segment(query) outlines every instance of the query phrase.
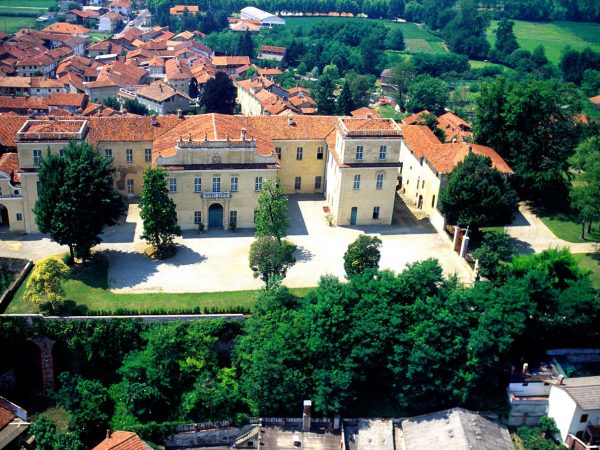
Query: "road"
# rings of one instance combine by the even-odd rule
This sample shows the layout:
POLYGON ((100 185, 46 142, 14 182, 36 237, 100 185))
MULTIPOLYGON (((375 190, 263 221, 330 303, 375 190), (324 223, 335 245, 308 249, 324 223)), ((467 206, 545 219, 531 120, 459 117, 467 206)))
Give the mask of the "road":
POLYGON ((142 25, 150 14, 150 12, 148 9, 144 9, 133 19, 130 21, 128 23, 122 31, 121 33, 120 33, 116 36, 117 38, 122 36, 130 27, 136 27, 141 28, 142 25))

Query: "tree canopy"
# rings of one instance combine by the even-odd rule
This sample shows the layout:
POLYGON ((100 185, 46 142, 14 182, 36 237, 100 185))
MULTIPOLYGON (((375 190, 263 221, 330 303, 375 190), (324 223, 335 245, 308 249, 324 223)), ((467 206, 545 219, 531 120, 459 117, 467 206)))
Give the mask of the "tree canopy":
POLYGON ((69 143, 64 150, 64 157, 54 154, 50 154, 42 160, 38 171, 39 183, 38 197, 34 209, 36 223, 42 233, 47 233, 59 244, 69 246, 71 258, 77 257, 86 258, 89 254, 91 248, 101 242, 101 234, 105 226, 114 225, 124 210, 122 198, 113 186, 113 171, 111 161, 92 149, 91 145, 86 142, 80 143, 69 143))
POLYGON ((273 236, 280 239, 287 235, 287 230, 289 226, 287 198, 280 183, 278 178, 274 179, 265 179, 262 184, 260 193, 257 201, 258 207, 256 211, 256 236, 273 236))
POLYGON ((169 191, 167 188, 167 172, 161 167, 153 168, 149 167, 144 171, 143 186, 139 204, 140 210, 140 215, 143 222, 143 231, 141 238, 146 240, 149 244, 156 248, 159 255, 164 255, 173 245, 174 238, 181 235, 181 230, 178 224, 176 208, 175 203, 169 195, 169 191))
POLYGON ((483 84, 476 102, 476 118, 475 123, 476 139, 478 143, 492 147, 509 163, 516 174, 517 185, 524 194, 532 196, 558 186, 563 186, 568 176, 568 160, 577 144, 578 136, 577 126, 574 117, 581 111, 581 97, 569 87, 554 80, 532 80, 512 81, 501 77, 492 82, 483 84))
POLYGON ((455 167, 448 177, 447 185, 441 190, 439 202, 440 208, 448 223, 454 224, 458 223, 462 226, 469 226, 473 229, 477 229, 483 226, 497 225, 510 223, 517 205, 517 194, 510 188, 504 175, 492 166, 491 160, 484 156, 471 153, 455 167))
POLYGON ((369 269, 378 269, 380 257, 380 249, 382 242, 377 236, 371 236, 364 234, 360 234, 348 247, 344 255, 344 269, 348 278, 363 273, 369 269))
POLYGON ((223 72, 218 71, 213 79, 208 80, 201 94, 199 102, 205 113, 210 113, 233 114, 235 109, 237 93, 236 89, 228 75, 223 72))

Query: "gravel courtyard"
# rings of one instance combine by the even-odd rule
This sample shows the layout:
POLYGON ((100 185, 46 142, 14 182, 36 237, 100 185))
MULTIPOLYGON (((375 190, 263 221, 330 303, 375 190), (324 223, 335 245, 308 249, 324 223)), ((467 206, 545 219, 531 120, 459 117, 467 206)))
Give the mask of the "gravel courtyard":
MULTIPOLYGON (((253 230, 238 230, 234 233, 222 230, 206 232, 200 235, 195 232, 186 232, 177 241, 180 246, 176 257, 163 262, 152 261, 140 253, 146 244, 139 239, 141 227, 137 205, 130 205, 126 221, 105 232, 104 241, 97 249, 104 251, 109 260, 109 286, 116 292, 210 292, 257 289, 263 284, 254 277, 248 266, 248 251, 253 239, 253 230)), ((419 225, 383 227, 330 227, 326 224, 322 208, 324 201, 316 196, 291 196, 289 205, 291 225, 288 238, 299 246, 298 263, 289 271, 284 283, 290 287, 308 287, 317 285, 322 274, 332 274, 343 278, 343 255, 348 245, 361 233, 376 234, 383 240, 380 268, 400 271, 410 263, 432 257, 438 258, 446 274, 456 273, 461 280, 469 281, 469 274, 460 261, 458 256, 451 251, 449 243, 428 225, 419 225)), ((33 236, 13 237, 0 241, 0 255, 30 258, 36 260, 45 256, 67 251, 44 236, 33 236)))

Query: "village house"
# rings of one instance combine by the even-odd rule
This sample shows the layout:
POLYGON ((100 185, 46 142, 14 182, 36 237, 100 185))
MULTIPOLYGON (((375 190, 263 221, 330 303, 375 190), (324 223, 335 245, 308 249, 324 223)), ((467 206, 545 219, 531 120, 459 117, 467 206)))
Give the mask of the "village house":
POLYGON ((108 429, 106 437, 103 441, 91 450, 150 450, 153 448, 143 442, 135 432, 119 431, 112 432, 108 429))
POLYGON ((64 85, 61 81, 55 79, 43 77, 0 77, 0 95, 23 96, 25 95, 30 96, 48 97, 52 93, 56 93, 65 92, 64 85))
POLYGON ((197 14, 199 11, 199 6, 195 5, 174 5, 174 6, 170 8, 169 13, 170 11, 170 15, 174 15, 178 16, 184 14, 184 10, 187 10, 189 14, 197 14))
POLYGON ((461 142, 447 143, 442 143, 426 125, 412 125, 408 123, 415 123, 411 117, 403 121, 403 138, 400 160, 402 168, 399 180, 401 194, 408 205, 425 214, 439 230, 443 226, 444 220, 437 208, 440 190, 446 186, 448 176, 457 164, 463 160, 468 154, 473 153, 490 158, 492 166, 507 176, 513 174, 512 170, 500 156, 491 148, 480 145, 461 142))
POLYGON ((559 431, 561 440, 570 448, 574 448, 579 450, 596 449, 600 446, 600 376, 593 376, 589 377, 583 377, 563 379, 557 384, 553 384, 550 388, 548 417, 553 418, 559 431))
POLYGON ((246 20, 234 18, 235 19, 229 19, 229 27, 232 32, 253 33, 259 33, 261 28, 260 21, 254 20, 246 20))
POLYGON ((258 59, 273 60, 281 62, 285 59, 286 51, 287 51, 285 47, 281 47, 268 45, 262 45, 259 49, 259 53, 257 57, 258 59))
POLYGON ((132 10, 132 5, 130 1, 126 0, 118 0, 109 4, 108 7, 109 12, 117 13, 126 18, 130 17, 132 10))
POLYGON ((72 24, 61 22, 56 22, 40 30, 43 32, 72 35, 77 36, 86 37, 90 30, 80 25, 72 24))
POLYGON ((101 14, 97 11, 92 9, 86 9, 82 10, 76 9, 70 9, 65 15, 66 20, 70 23, 85 25, 88 21, 93 20, 98 20, 101 14))
POLYGON ((157 80, 148 85, 142 87, 135 92, 135 97, 137 101, 146 106, 149 110, 154 111, 160 115, 174 114, 179 111, 186 112, 190 110, 190 98, 188 94, 181 90, 174 88, 161 80, 157 80))
POLYGON ((223 71, 229 75, 238 74, 238 70, 242 67, 250 68, 250 58, 247 56, 213 56, 212 59, 212 63, 217 70, 223 71))
POLYGON ((193 77, 190 67, 179 59, 170 59, 165 62, 165 81, 174 88, 187 93, 189 92, 190 82, 193 77))
POLYGON ((267 12, 259 9, 255 7, 250 6, 240 9, 240 18, 246 20, 255 20, 260 22, 261 26, 285 25, 285 19, 267 12))
POLYGON ((112 32, 120 26, 124 21, 124 17, 120 13, 116 12, 108 12, 99 18, 98 27, 99 32, 112 32))

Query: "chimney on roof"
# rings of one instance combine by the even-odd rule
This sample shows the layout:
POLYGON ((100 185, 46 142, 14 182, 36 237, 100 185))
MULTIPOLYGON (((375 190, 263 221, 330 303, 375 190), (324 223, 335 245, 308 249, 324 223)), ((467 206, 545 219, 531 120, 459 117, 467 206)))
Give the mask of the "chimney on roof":
POLYGON ((294 120, 290 117, 288 117, 288 125, 291 126, 295 126, 295 124, 294 120))
POLYGON ((108 428, 106 431, 106 439, 110 439, 111 437, 111 430, 108 428))
POLYGON ((468 153, 471 154, 473 152, 472 145, 469 144, 468 147, 468 153))
POLYGON ((370 112, 366 114, 366 118, 369 119, 373 119, 373 117, 372 112, 371 114, 370 112))
POLYGON ((241 131, 241 140, 244 141, 246 140, 246 134, 247 132, 246 128, 242 128, 241 131))
POLYGON ((564 379, 565 378, 564 375, 560 374, 558 377, 558 381, 559 385, 563 385, 564 379))
POLYGON ((311 427, 311 412, 312 402, 309 400, 305 400, 303 403, 303 415, 302 430, 305 431, 309 431, 311 427))
POLYGON ((180 118, 184 117, 183 116, 183 112, 181 108, 178 108, 177 111, 177 116, 180 118))
POLYGON ((528 373, 528 367, 529 367, 528 363, 525 362, 522 367, 522 375, 524 375, 528 373))
POLYGON ((156 115, 152 115, 151 118, 151 125, 153 126, 157 126, 158 122, 157 121, 157 117, 156 115))

